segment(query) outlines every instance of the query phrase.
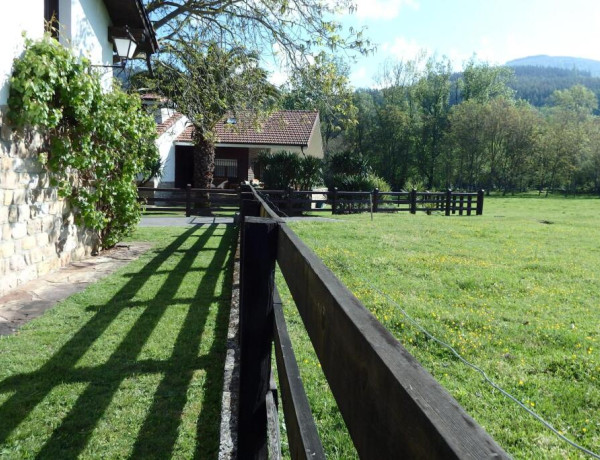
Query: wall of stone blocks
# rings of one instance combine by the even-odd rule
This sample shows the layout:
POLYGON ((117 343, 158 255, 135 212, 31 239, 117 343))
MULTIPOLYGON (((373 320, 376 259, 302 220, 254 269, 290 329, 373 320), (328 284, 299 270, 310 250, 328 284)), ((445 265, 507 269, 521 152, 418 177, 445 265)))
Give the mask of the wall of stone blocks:
POLYGON ((76 225, 73 214, 65 200, 58 197, 57 190, 50 186, 49 175, 37 160, 37 151, 40 145, 39 136, 28 134, 24 140, 17 136, 3 120, 7 109, 0 106, 0 297, 21 284, 56 270, 72 261, 79 260, 90 255, 97 249, 98 243, 97 238, 90 232, 76 225))

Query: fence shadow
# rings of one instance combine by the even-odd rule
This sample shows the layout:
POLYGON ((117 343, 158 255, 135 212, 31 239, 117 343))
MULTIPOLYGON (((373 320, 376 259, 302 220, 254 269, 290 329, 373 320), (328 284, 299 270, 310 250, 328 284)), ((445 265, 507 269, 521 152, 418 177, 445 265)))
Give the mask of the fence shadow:
POLYGON ((63 346, 36 371, 14 375, 0 382, 0 393, 13 393, 0 407, 0 445, 6 442, 10 435, 57 386, 67 383, 86 383, 86 387, 39 452, 36 458, 74 458, 83 451, 121 384, 127 378, 144 374, 161 375, 160 380, 133 447, 132 456, 138 458, 165 458, 171 456, 176 441, 189 386, 195 371, 205 372, 202 407, 197 420, 197 452, 218 452, 220 403, 229 303, 223 296, 217 297, 217 288, 222 287, 223 292, 230 292, 231 275, 236 229, 227 225, 217 248, 208 248, 207 243, 219 226, 213 225, 188 229, 153 257, 144 267, 130 277, 108 302, 99 306, 88 306, 86 310, 96 312, 63 346), (170 358, 161 360, 137 358, 170 305, 183 303, 177 293, 188 272, 197 271, 193 266, 197 255, 213 251, 209 264, 200 268, 204 272, 193 295, 185 299, 187 314, 177 334, 170 358), (107 330, 123 310, 135 306, 144 310, 126 333, 115 350, 104 363, 85 367, 75 365, 107 330), (136 295, 169 258, 182 250, 184 244, 188 244, 192 245, 178 256, 177 263, 167 273, 157 295, 142 305, 135 299, 136 295), (205 331, 210 303, 220 302, 213 330, 205 331), (207 331, 212 341, 209 352, 201 353, 201 342, 207 331))

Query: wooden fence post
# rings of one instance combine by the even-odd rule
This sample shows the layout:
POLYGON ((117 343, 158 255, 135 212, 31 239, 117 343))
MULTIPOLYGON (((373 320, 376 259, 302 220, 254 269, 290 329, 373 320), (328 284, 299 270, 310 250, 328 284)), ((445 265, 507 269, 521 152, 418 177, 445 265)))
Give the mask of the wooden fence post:
POLYGON ((332 214, 336 214, 337 212, 337 194, 338 190, 337 187, 334 187, 333 189, 332 208, 332 214))
POLYGON ((292 203, 293 197, 293 189, 292 187, 288 187, 287 190, 287 204, 286 202, 287 207, 287 211, 288 215, 292 216, 293 211, 292 206, 293 208, 293 201, 292 203))
POLYGON ((476 215, 482 215, 483 213, 484 193, 485 192, 483 189, 479 190, 477 196, 476 215))
POLYGON ((417 203, 416 202, 416 193, 417 193, 416 189, 413 188, 410 193, 409 197, 410 203, 410 213, 415 214, 416 214, 417 203))
POLYGON ((191 184, 187 184, 186 187, 186 217, 190 217, 191 215, 191 184))
POLYGON ((274 275, 277 247, 278 224, 275 220, 248 216, 244 219, 241 245, 240 318, 240 390, 238 456, 242 459, 266 459, 268 455, 267 438, 267 420, 266 395, 270 388, 271 364, 271 352, 273 336, 273 301, 274 275))
POLYGON ((377 188, 375 188, 372 193, 373 212, 377 212, 378 211, 379 193, 379 189, 377 188))
POLYGON ((450 215, 451 204, 452 196, 452 191, 449 187, 446 192, 445 203, 445 215, 448 216, 450 215))
POLYGON ((469 216, 471 215, 472 207, 472 195, 469 194, 467 197, 467 216, 469 216))
POLYGON ((249 199, 242 199, 242 205, 240 209, 240 213, 242 218, 251 217, 259 217, 261 205, 258 201, 249 199))

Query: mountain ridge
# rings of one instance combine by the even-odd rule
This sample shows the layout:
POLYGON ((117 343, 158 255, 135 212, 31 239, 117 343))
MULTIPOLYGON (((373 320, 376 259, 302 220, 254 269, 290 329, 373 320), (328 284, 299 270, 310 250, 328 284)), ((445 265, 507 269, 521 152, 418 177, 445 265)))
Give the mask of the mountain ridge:
POLYGON ((544 67, 551 67, 571 70, 575 69, 580 71, 589 72, 592 77, 600 77, 600 61, 591 59, 567 56, 534 55, 507 61, 505 65, 511 67, 529 66, 544 67))

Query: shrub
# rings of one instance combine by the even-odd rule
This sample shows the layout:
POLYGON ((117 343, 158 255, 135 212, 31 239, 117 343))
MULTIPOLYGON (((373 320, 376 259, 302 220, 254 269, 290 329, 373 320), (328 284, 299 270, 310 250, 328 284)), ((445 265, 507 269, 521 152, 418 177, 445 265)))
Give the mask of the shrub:
POLYGON ((331 154, 328 158, 326 164, 327 175, 333 176, 339 174, 352 175, 367 176, 371 171, 368 161, 360 152, 346 151, 331 154))
POLYGON ((77 222, 97 232, 103 247, 111 247, 133 230, 141 215, 135 183, 136 176, 145 172, 145 165, 155 164, 158 154, 155 144, 155 125, 153 119, 142 111, 140 97, 127 94, 118 88, 104 92, 98 75, 89 71, 89 63, 86 59, 79 60, 55 40, 47 36, 38 41, 27 40, 24 54, 15 60, 10 85, 8 119, 16 128, 35 127, 44 138, 44 144, 38 160, 51 172, 51 184, 57 187, 59 195, 67 199, 74 209, 77 222))
POLYGON ((379 188, 382 191, 390 191, 391 188, 384 179, 374 174, 371 169, 366 158, 362 156, 359 152, 344 151, 332 155, 328 158, 326 168, 325 181, 327 186, 330 190, 336 187, 340 190, 349 191, 371 191, 375 188, 379 188))
POLYGON ((300 158, 300 172, 297 178, 296 184, 298 189, 303 190, 310 190, 317 186, 321 185, 323 182, 323 160, 319 158, 308 156, 300 158))
POLYGON ((318 158, 308 156, 302 157, 295 153, 284 151, 273 153, 263 153, 259 154, 258 161, 261 166, 262 172, 262 179, 267 188, 282 190, 290 187, 297 189, 308 190, 322 183, 322 160, 318 158))
POLYGON ((371 190, 375 189, 375 188, 379 189, 380 192, 389 192, 391 191, 391 187, 386 181, 386 180, 381 177, 376 175, 377 174, 369 174, 368 178, 370 183, 370 186, 372 186, 371 190))
POLYGON ((372 191, 376 188, 383 192, 390 191, 391 188, 384 179, 372 173, 365 176, 359 175, 336 174, 331 178, 329 188, 337 187, 341 191, 372 191))

